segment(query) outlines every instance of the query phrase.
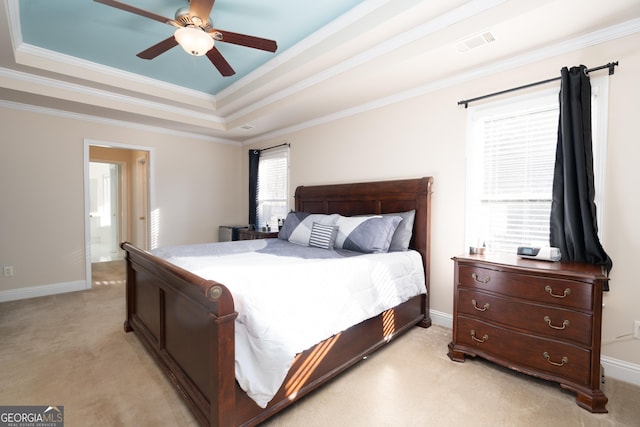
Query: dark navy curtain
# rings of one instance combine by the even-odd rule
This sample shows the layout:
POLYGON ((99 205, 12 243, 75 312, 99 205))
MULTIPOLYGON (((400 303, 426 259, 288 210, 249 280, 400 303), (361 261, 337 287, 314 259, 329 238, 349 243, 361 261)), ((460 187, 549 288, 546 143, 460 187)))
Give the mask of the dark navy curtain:
POLYGON ((248 223, 252 225, 256 225, 257 217, 257 207, 258 185, 258 168, 260 156, 260 150, 249 150, 249 221, 248 223))
POLYGON ((604 265, 608 275, 612 267, 612 261, 603 249, 597 234, 598 230, 596 215, 593 162, 591 122, 591 86, 586 67, 582 65, 569 70, 565 66, 561 71, 560 113, 553 185, 553 191, 550 224, 550 245, 560 249, 563 261, 604 265))

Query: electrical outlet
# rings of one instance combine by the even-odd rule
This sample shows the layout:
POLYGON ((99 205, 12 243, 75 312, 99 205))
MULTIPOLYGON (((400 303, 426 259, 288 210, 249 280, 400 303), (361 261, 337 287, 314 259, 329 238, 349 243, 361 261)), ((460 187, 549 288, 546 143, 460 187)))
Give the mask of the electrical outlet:
POLYGON ((6 277, 12 277, 14 274, 14 270, 13 266, 4 266, 3 269, 3 276, 6 277))
POLYGON ((639 339, 640 339, 640 320, 634 320, 633 335, 634 338, 639 339))

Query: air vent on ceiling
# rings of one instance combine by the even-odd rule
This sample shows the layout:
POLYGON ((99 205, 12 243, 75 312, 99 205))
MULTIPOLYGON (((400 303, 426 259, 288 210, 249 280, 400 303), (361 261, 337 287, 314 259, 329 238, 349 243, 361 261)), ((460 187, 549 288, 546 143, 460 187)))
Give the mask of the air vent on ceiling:
POLYGON ((249 124, 245 124, 241 126, 240 125, 240 129, 245 130, 251 130, 255 127, 253 125, 249 124))
POLYGON ((474 35, 467 38, 457 43, 457 50, 460 52, 466 52, 470 50, 495 41, 495 38, 491 32, 485 32, 483 33, 474 35))

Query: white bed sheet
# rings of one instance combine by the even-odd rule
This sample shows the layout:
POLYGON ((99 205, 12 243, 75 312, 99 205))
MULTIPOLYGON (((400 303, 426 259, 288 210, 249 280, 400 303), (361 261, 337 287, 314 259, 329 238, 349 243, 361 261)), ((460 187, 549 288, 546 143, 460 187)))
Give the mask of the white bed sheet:
MULTIPOLYGON (((281 386, 296 355, 321 341, 426 291, 423 266, 419 253, 415 251, 372 254, 324 259, 277 255, 260 251, 269 244, 269 239, 215 244, 192 245, 155 250, 156 255, 204 278, 220 282, 231 290, 238 315, 235 325, 236 377, 240 385, 259 406, 265 407, 281 386), (232 253, 221 255, 221 248, 226 246, 232 253)), ((291 244, 277 240, 278 245, 291 244)))

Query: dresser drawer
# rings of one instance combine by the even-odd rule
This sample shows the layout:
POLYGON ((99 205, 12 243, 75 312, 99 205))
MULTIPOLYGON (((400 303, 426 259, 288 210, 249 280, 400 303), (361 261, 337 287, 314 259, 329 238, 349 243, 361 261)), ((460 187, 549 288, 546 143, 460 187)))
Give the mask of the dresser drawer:
POLYGON ((498 323, 504 326, 561 340, 569 340, 581 345, 590 346, 592 339, 591 334, 592 316, 582 312, 564 309, 553 306, 530 303, 470 289, 460 288, 458 296, 458 312, 463 313, 480 320, 498 323))
POLYGON ((458 318, 458 326, 455 339, 456 345, 474 349, 473 353, 499 361, 506 366, 529 373, 536 371, 571 380, 577 384, 589 385, 591 380, 590 375, 592 371, 590 363, 591 352, 587 349, 545 338, 525 334, 509 330, 461 315, 458 318))
POLYGON ((527 274, 495 270, 476 266, 470 266, 460 265, 459 270, 459 286, 484 290, 547 304, 551 304, 588 311, 592 311, 593 294, 593 286, 582 282, 549 277, 543 275, 527 274))

